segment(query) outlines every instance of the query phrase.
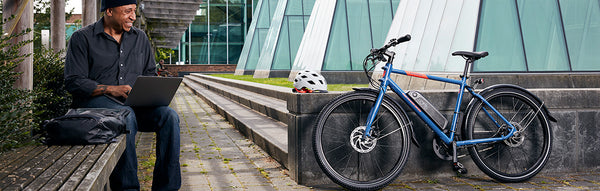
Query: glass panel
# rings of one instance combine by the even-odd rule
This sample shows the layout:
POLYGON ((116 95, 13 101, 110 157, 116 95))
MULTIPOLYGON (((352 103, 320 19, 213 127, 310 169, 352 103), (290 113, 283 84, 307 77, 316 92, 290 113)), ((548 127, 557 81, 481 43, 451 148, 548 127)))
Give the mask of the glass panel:
POLYGON ((261 45, 260 45, 258 32, 257 30, 252 41, 252 43, 247 60, 245 67, 246 70, 254 70, 258 62, 260 51, 261 45))
POLYGON ((243 43, 230 43, 229 46, 229 64, 237 64, 243 47, 243 43))
POLYGON ((516 6, 514 1, 482 1, 481 8, 482 9, 480 18, 477 44, 476 51, 487 51, 491 54, 481 61, 477 61, 473 67, 473 71, 526 71, 523 47, 517 15, 516 6))
POLYGON ((392 0, 391 3, 391 5, 393 9, 393 13, 395 16, 398 7, 400 3, 400 0, 392 0))
POLYGON ((303 9, 304 15, 310 15, 314 6, 315 2, 315 0, 303 0, 303 9))
POLYGON ((350 64, 350 60, 348 38, 347 24, 346 13, 345 0, 338 0, 336 4, 336 11, 335 11, 331 30, 324 60, 322 70, 326 71, 329 70, 351 70, 350 64))
MULTIPOLYGON (((364 58, 368 53, 369 50, 373 47, 372 43, 371 30, 368 26, 370 26, 369 15, 369 6, 367 1, 361 0, 347 0, 346 4, 348 13, 353 13, 347 15, 348 19, 348 30, 352 32, 349 33, 350 48, 352 59, 351 57, 352 69, 355 70, 362 70, 362 62, 364 58)), ((380 10, 376 12, 384 12, 380 10)), ((372 12, 374 7, 371 7, 372 12)), ((378 4, 376 3, 370 3, 373 4, 378 4)))
MULTIPOLYGON (((268 0, 269 1, 269 24, 270 22, 271 21, 277 7, 278 1, 279 0, 268 0)), ((264 1, 268 1, 266 0, 264 0, 264 1)))
POLYGON ((286 15, 302 15, 302 0, 286 0, 288 1, 286 9, 286 15))
POLYGON ((259 28, 269 28, 271 19, 270 17, 269 8, 269 1, 267 0, 263 0, 261 8, 262 9, 257 11, 259 11, 259 15, 256 27, 259 28))
MULTIPOLYGON (((388 32, 393 18, 391 5, 389 0, 383 1, 369 1, 371 28, 373 33, 372 36, 373 41, 372 43, 377 45, 384 44, 384 42, 388 32)), ((364 25, 367 26, 369 25, 364 25)), ((361 60, 362 62, 362 57, 361 60)))
POLYGON ((284 18, 279 36, 278 42, 273 61, 271 69, 276 70, 280 70, 289 69, 291 68, 290 61, 289 46, 290 48, 289 40, 289 36, 288 19, 284 18))
POLYGON ((289 27, 290 53, 290 67, 293 63, 295 58, 301 42, 305 30, 305 26, 303 25, 304 21, 304 17, 302 16, 290 16, 289 19, 289 27))
POLYGON ((565 71, 569 70, 569 66, 566 48, 558 5, 555 1, 541 0, 518 0, 518 5, 525 48, 527 58, 527 62, 529 71, 565 71))
POLYGON ((599 71, 600 69, 600 43, 600 8, 599 1, 595 0, 560 0, 560 6, 562 14, 572 68, 573 71, 599 71))
POLYGON ((227 45, 226 43, 214 42, 215 43, 211 43, 211 59, 209 64, 226 64, 227 62, 227 45))

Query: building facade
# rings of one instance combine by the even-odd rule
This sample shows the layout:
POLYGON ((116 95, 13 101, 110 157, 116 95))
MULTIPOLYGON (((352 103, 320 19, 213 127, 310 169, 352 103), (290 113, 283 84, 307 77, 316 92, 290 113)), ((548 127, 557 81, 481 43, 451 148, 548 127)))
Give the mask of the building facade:
POLYGON ((208 0, 201 3, 194 19, 182 37, 178 46, 174 49, 175 53, 172 57, 171 62, 181 64, 237 64, 249 26, 252 20, 253 9, 259 1, 255 0, 208 0))
POLYGON ((513 0, 503 1, 481 0, 255 0, 251 2, 227 3, 239 12, 245 12, 233 20, 207 19, 214 14, 228 15, 218 8, 226 5, 207 2, 202 5, 189 33, 182 40, 180 50, 191 53, 181 54, 181 59, 192 64, 237 64, 236 74, 250 74, 256 77, 293 76, 297 71, 307 69, 330 73, 350 73, 362 71, 362 61, 370 49, 379 47, 391 39, 407 34, 412 34, 412 40, 390 49, 398 53, 393 67, 418 72, 451 74, 463 72, 464 64, 462 58, 450 56, 452 52, 460 50, 475 51, 488 51, 491 55, 475 63, 472 71, 476 73, 515 73, 519 74, 542 73, 591 73, 600 72, 600 0, 513 0), (252 14, 253 6, 257 10, 252 14))

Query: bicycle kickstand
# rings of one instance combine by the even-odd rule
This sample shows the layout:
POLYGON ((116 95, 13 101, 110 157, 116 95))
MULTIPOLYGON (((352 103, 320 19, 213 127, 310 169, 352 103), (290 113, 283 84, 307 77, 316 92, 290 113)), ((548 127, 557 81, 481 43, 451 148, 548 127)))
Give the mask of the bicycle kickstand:
POLYGON ((457 146, 455 141, 453 141, 452 144, 452 148, 453 154, 452 158, 453 162, 453 170, 455 171, 460 175, 464 175, 468 173, 468 171, 464 166, 462 163, 458 162, 457 153, 457 146))

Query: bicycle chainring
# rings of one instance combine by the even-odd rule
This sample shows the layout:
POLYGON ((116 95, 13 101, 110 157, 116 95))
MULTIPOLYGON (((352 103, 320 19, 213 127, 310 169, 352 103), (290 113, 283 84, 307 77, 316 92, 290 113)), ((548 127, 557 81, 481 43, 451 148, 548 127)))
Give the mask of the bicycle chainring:
POLYGON ((450 152, 449 151, 450 149, 443 143, 438 139, 440 138, 434 138, 432 144, 433 150, 435 154, 438 158, 443 160, 450 161, 452 160, 452 156, 450 152))

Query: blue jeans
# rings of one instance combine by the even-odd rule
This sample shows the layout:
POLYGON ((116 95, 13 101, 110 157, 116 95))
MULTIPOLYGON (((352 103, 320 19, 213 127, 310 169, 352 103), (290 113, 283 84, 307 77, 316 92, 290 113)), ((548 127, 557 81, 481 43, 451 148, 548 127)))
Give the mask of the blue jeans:
POLYGON ((138 165, 136 153, 136 149, 135 136, 137 131, 148 132, 156 132, 157 141, 156 146, 156 161, 153 174, 153 181, 152 190, 178 190, 181 186, 181 175, 179 159, 180 147, 180 131, 178 114, 172 109, 166 106, 143 108, 124 106, 117 103, 104 96, 97 96, 79 103, 73 103, 76 108, 101 108, 124 109, 131 111, 126 119, 127 123, 127 128, 130 132, 126 138, 126 148, 123 154, 119 160, 110 177, 110 182, 112 190, 139 190, 140 186, 137 174, 138 165))

